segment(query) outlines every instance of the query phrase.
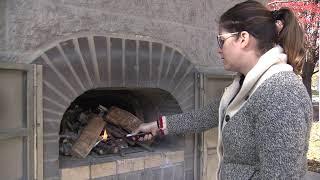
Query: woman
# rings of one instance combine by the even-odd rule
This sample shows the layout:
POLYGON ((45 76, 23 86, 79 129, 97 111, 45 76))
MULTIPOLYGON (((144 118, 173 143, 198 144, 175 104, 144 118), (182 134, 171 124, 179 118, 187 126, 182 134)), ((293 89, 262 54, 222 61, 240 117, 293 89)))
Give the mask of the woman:
POLYGON ((145 141, 159 133, 168 134, 199 132, 214 127, 219 126, 218 148, 219 164, 218 179, 301 179, 305 175, 307 166, 306 155, 308 147, 308 140, 312 115, 312 107, 310 99, 304 86, 297 75, 301 71, 302 59, 304 54, 303 41, 303 33, 293 13, 288 9, 281 9, 277 11, 270 11, 260 3, 253 1, 247 1, 236 5, 227 11, 221 16, 219 24, 219 33, 217 37, 220 54, 226 70, 238 72, 231 86, 227 87, 221 99, 219 108, 215 102, 198 111, 190 112, 169 116, 162 116, 158 122, 144 123, 134 132, 152 132, 144 137, 145 141))

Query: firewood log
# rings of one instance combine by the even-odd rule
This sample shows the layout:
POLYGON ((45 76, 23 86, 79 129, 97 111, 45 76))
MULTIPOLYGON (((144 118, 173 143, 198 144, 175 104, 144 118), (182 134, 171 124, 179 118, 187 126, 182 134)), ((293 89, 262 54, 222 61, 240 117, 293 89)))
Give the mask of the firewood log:
POLYGON ((103 119, 103 118, 95 114, 92 114, 91 118, 89 118, 89 121, 87 125, 82 131, 80 136, 73 145, 72 148, 72 155, 79 158, 85 158, 89 153, 96 143, 99 137, 101 132, 105 126, 106 122, 103 119))
POLYGON ((112 106, 109 110, 109 111, 106 117, 107 122, 109 122, 119 126, 130 132, 131 132, 138 128, 139 125, 143 123, 141 120, 129 112, 114 106, 112 106))

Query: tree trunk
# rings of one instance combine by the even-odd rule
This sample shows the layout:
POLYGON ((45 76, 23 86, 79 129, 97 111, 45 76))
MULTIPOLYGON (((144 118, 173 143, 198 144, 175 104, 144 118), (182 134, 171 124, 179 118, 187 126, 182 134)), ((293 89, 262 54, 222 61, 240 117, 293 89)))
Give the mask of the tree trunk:
POLYGON ((310 98, 312 97, 311 86, 312 77, 315 66, 314 59, 314 54, 311 52, 306 54, 306 61, 303 66, 302 76, 303 82, 303 83, 305 86, 310 97, 310 98))

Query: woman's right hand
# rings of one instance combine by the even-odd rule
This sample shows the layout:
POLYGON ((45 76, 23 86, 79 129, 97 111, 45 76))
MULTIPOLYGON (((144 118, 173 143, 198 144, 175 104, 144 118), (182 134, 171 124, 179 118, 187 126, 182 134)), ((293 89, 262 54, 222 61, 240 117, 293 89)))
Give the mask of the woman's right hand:
POLYGON ((134 134, 138 134, 139 132, 148 133, 143 137, 141 137, 137 140, 141 141, 145 141, 150 140, 159 133, 159 129, 157 125, 157 121, 153 121, 155 122, 145 123, 140 124, 138 128, 131 133, 134 134))

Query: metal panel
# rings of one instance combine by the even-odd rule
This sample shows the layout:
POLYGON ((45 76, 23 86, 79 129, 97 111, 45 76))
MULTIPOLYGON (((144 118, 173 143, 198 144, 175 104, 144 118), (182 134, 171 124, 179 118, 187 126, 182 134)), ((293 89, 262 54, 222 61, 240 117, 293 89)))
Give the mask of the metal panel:
MULTIPOLYGON (((202 133, 199 142, 200 156, 200 160, 201 180, 212 180, 216 178, 216 172, 218 165, 218 160, 216 148, 217 146, 218 128, 214 128, 209 130, 202 133)), ((204 106, 215 99, 220 99, 226 86, 230 85, 232 80, 232 75, 219 75, 203 74, 199 74, 200 107, 204 106)))
POLYGON ((1 99, 0 106, 0 156, 1 162, 7 162, 0 169, 0 179, 36 179, 36 174, 34 173, 36 157, 35 154, 36 143, 35 138, 36 133, 34 130, 36 118, 37 116, 35 111, 36 107, 36 103, 35 99, 36 93, 35 84, 36 65, 24 64, 0 63, 0 95, 1 99))
POLYGON ((35 155, 34 162, 34 169, 35 179, 39 180, 43 180, 43 105, 42 98, 43 100, 42 91, 42 77, 43 73, 41 65, 36 65, 36 71, 34 72, 35 82, 34 80, 35 89, 36 93, 34 93, 34 102, 36 102, 34 107, 34 122, 36 126, 35 125, 36 128, 34 132, 35 141, 34 146, 34 157, 35 155))
POLYGON ((26 128, 26 115, 25 102, 26 94, 23 93, 23 90, 27 88, 25 82, 26 75, 25 72, 20 70, 2 69, 0 72, 0 82, 1 86, 0 91, 0 99, 1 97, 0 106, 0 115, 1 113, 0 127, 1 129, 16 128, 26 128))
MULTIPOLYGON (((194 168, 193 179, 199 179, 202 165, 201 164, 201 151, 201 134, 203 133, 195 133, 194 140, 194 157, 193 161, 194 165, 193 166, 194 168)), ((202 83, 203 82, 202 79, 203 75, 199 73, 195 73, 195 110, 197 110, 200 108, 201 104, 201 92, 203 88, 202 83)))
POLYGON ((12 138, 5 140, 7 141, 1 140, 0 141, 0 157, 2 163, 0 173, 0 178, 3 179, 23 179, 24 175, 24 168, 25 164, 23 163, 23 159, 25 155, 23 146, 25 142, 23 138, 21 137, 14 137, 16 138, 12 138))

